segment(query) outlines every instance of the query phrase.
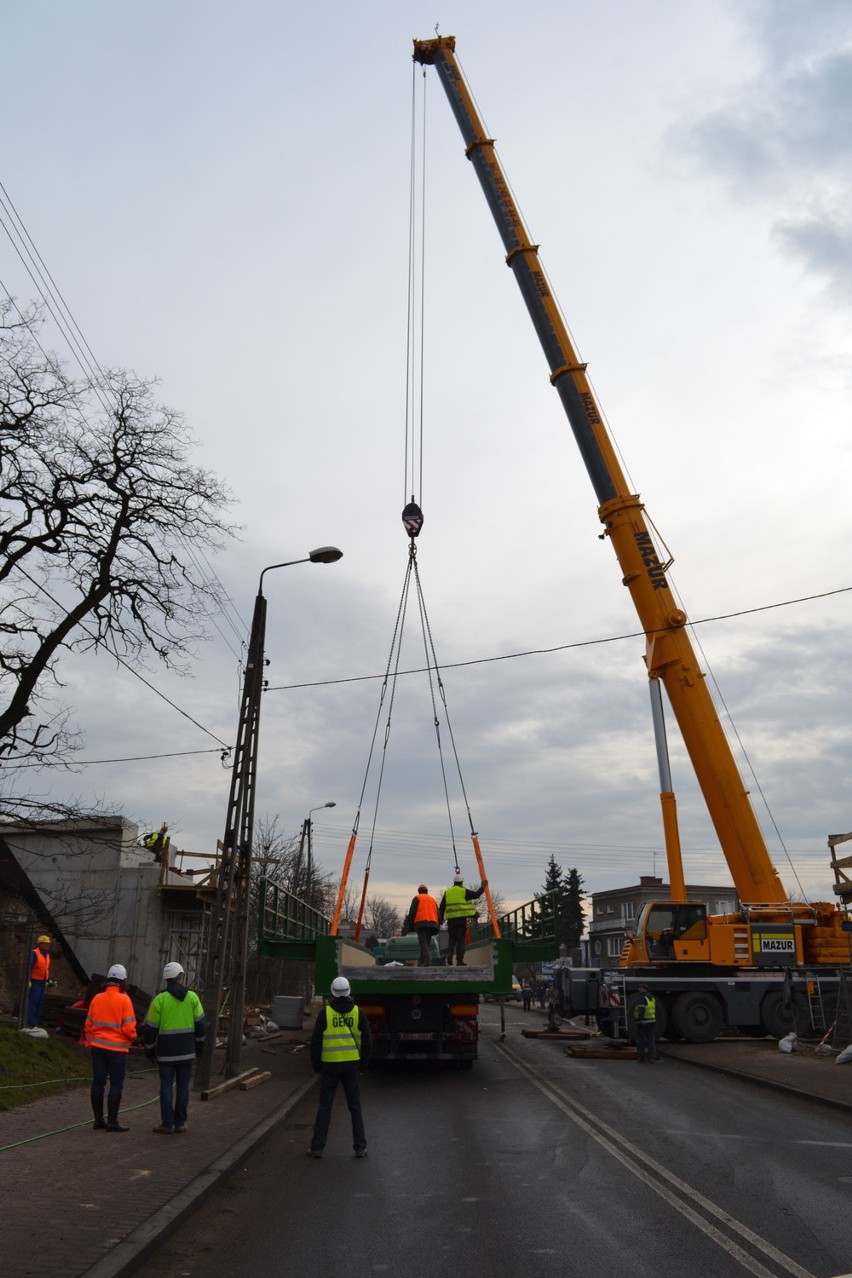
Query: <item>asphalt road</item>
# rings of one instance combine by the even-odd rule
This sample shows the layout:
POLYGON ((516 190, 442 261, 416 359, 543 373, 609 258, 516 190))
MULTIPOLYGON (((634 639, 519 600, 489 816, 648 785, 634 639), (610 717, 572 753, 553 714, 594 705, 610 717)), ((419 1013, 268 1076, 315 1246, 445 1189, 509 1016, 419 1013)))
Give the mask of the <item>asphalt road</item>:
POLYGON ((750 1274, 768 1278, 826 1278, 852 1270, 852 1122, 827 1109, 677 1063, 578 1061, 566 1056, 561 1044, 522 1039, 523 1012, 508 1008, 506 1042, 498 1043, 499 1011, 485 1007, 480 1058, 473 1070, 369 1070, 362 1087, 370 1155, 362 1161, 353 1158, 348 1116, 339 1096, 324 1159, 306 1158, 314 1100, 304 1102, 144 1265, 144 1278, 263 1278, 286 1274, 291 1278, 358 1278, 389 1273, 425 1278, 457 1272, 468 1278, 530 1273, 546 1277, 609 1274, 643 1278, 674 1272, 729 1278, 750 1274))

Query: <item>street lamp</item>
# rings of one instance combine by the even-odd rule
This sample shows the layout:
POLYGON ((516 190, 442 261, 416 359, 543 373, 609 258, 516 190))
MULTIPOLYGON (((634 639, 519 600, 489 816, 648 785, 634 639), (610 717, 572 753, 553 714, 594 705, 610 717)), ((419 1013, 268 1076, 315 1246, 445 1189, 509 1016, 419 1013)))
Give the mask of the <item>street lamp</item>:
POLYGON ((248 926, 260 712, 263 683, 266 600, 263 594, 263 578, 268 571, 303 563, 334 563, 342 557, 342 551, 333 546, 321 546, 300 559, 272 564, 261 570, 254 609, 243 683, 240 720, 234 753, 229 800, 216 895, 208 941, 204 991, 205 1011, 210 1031, 196 1079, 197 1088, 209 1086, 219 1015, 225 987, 229 988, 230 1006, 225 1071, 230 1077, 240 1072, 248 943, 248 926))
POLYGON ((308 905, 313 907, 313 903, 310 898, 311 894, 313 874, 312 841, 312 824, 311 817, 313 812, 337 806, 335 801, 329 801, 310 809, 302 825, 299 848, 296 858, 292 881, 292 894, 297 897, 304 891, 304 901, 308 905), (304 890, 302 888, 301 876, 303 861, 305 868, 304 890))

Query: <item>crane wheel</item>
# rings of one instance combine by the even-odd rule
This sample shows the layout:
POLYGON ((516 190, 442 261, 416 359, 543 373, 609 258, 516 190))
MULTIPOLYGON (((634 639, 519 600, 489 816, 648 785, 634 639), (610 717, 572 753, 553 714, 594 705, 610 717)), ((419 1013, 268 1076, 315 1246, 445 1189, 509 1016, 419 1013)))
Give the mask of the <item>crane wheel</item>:
POLYGON ((761 1003, 761 1020, 766 1033, 779 1040, 792 1032, 803 1035, 810 1027, 810 1020, 806 998, 800 993, 794 992, 790 1001, 786 1002, 783 990, 779 989, 767 992, 761 1003))
POLYGON ((681 994, 677 998, 672 1009, 672 1021, 675 1031, 686 1041, 696 1043, 705 1043, 713 1041, 721 1031, 724 1021, 722 1006, 716 996, 708 992, 695 991, 681 994))

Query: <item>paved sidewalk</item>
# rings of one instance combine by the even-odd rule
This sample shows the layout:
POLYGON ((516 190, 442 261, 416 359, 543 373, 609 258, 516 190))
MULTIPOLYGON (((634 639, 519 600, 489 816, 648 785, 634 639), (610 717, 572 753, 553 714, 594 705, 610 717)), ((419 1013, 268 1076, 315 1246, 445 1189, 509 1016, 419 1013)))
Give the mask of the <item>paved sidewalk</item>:
POLYGON ((159 1121, 158 1072, 134 1053, 125 1087, 121 1117, 131 1130, 126 1133, 94 1132, 87 1086, 39 1100, 0 1116, 0 1206, 2 1225, 0 1272, 7 1278, 60 1274, 65 1278, 113 1278, 132 1267, 161 1234, 195 1204, 266 1132, 280 1122, 315 1082, 304 1033, 284 1031, 266 1041, 251 1041, 244 1047, 242 1067, 272 1072, 272 1079, 246 1092, 236 1088, 207 1103, 191 1094, 187 1134, 164 1136, 151 1131, 159 1121))
POLYGON ((673 1043, 663 1040, 659 1045, 660 1054, 668 1060, 681 1061, 720 1072, 784 1092, 792 1096, 797 1095, 829 1105, 852 1114, 852 1063, 836 1066, 835 1055, 817 1056, 814 1050, 815 1044, 800 1044, 799 1049, 791 1054, 782 1053, 775 1041, 767 1039, 752 1040, 722 1038, 708 1044, 673 1043))

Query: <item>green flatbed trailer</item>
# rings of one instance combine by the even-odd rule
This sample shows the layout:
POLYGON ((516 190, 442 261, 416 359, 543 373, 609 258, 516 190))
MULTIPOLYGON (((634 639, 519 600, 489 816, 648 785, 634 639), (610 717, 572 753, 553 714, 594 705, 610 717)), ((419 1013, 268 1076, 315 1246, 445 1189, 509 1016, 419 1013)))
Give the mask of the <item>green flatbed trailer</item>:
POLYGON ((521 961, 549 961, 558 956, 559 916, 555 893, 540 897, 499 919, 500 938, 493 936, 490 926, 478 928, 466 949, 464 969, 441 965, 422 967, 413 962, 398 964, 384 962, 364 946, 347 937, 330 935, 330 921, 274 885, 264 882, 261 889, 258 947, 261 956, 316 962, 315 985, 317 992, 327 996, 333 979, 340 974, 349 980, 354 1000, 370 1019, 374 1060, 456 1062, 461 1068, 470 1068, 477 1056, 480 1000, 485 995, 510 997, 514 963, 521 961))

